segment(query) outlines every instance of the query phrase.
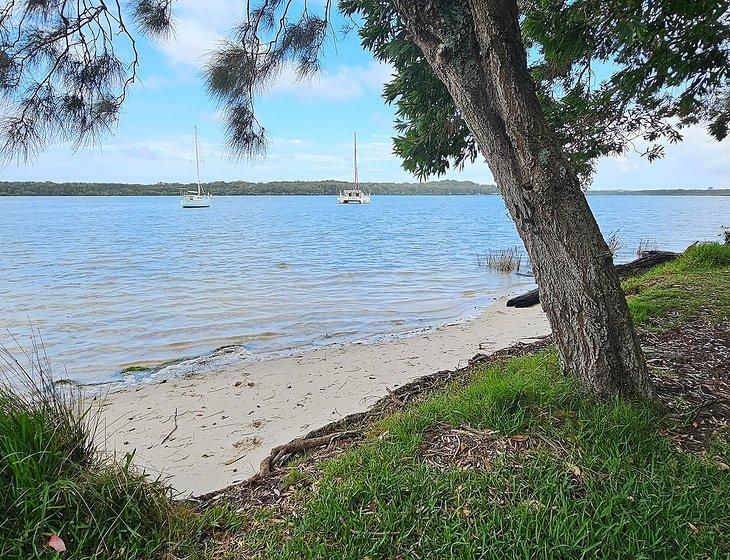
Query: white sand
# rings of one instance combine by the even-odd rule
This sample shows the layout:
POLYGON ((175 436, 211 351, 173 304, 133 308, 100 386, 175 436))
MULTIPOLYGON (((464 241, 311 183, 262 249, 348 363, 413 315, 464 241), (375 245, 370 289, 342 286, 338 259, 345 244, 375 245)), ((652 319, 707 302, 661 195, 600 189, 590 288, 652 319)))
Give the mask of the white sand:
POLYGON ((490 353, 549 333, 549 324, 539 306, 525 309, 506 309, 503 300, 497 300, 479 318, 459 324, 446 326, 422 335, 370 345, 356 344, 333 346, 291 357, 221 367, 209 372, 123 390, 109 395, 103 407, 101 435, 108 438, 107 448, 121 454, 136 449, 134 461, 149 472, 163 474, 181 493, 197 495, 221 488, 249 477, 272 448, 351 413, 364 410, 392 389, 424 375, 465 365, 477 353, 490 353))

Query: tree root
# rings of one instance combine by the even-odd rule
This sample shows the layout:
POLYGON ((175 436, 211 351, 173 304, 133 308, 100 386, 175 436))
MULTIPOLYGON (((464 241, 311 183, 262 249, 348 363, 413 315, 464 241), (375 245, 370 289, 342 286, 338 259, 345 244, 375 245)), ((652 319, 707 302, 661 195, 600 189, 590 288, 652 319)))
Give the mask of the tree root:
POLYGON ((285 456, 324 446, 330 446, 335 440, 357 436, 362 436, 361 431, 345 431, 323 436, 310 438, 304 437, 296 439, 288 443, 273 448, 270 454, 261 462, 258 476, 263 477, 267 476, 275 469, 277 465, 285 456))

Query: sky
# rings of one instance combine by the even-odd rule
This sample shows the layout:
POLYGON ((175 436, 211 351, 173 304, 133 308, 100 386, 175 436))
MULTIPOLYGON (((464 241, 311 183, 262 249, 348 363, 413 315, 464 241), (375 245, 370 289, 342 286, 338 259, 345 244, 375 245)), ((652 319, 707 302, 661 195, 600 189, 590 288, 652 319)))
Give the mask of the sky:
MULTIPOLYGON (((198 125, 203 156, 202 181, 351 180, 353 175, 352 134, 357 130, 360 179, 367 182, 416 182, 415 178, 403 170, 392 150, 394 108, 387 106, 380 96, 383 83, 389 80, 390 70, 361 48, 355 31, 342 35, 327 50, 321 75, 303 84, 290 72, 284 72, 257 104, 258 118, 267 129, 270 140, 267 156, 252 162, 235 162, 227 152, 224 133, 213 101, 206 94, 200 72, 206 55, 234 26, 245 5, 241 0, 177 0, 175 4, 175 37, 163 42, 140 38, 139 48, 141 56, 140 83, 133 84, 116 130, 99 145, 74 151, 64 145, 53 145, 30 162, 20 165, 13 163, 0 170, 0 180, 148 183, 194 181, 193 126, 198 125)), ((601 159, 591 188, 687 188, 730 187, 730 140, 719 143, 711 139, 701 126, 684 130, 685 142, 667 147, 664 159, 650 164, 636 154, 618 158, 601 159)), ((493 184, 493 177, 481 159, 461 171, 450 171, 445 178, 493 184)))

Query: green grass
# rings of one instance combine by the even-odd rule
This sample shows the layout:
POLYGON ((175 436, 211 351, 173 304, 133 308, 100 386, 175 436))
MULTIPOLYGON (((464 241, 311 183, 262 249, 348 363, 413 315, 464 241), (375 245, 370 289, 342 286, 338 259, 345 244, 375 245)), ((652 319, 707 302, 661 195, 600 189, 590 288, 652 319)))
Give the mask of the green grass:
POLYGON ((677 260, 655 268, 640 276, 628 279, 622 283, 627 294, 629 306, 634 322, 652 327, 657 320, 662 320, 662 328, 674 326, 677 321, 664 321, 670 312, 679 320, 702 312, 716 319, 723 319, 730 316, 730 246, 713 243, 693 245, 677 260))
POLYGON ((213 509, 204 516, 197 515, 185 504, 172 500, 172 490, 161 481, 150 479, 131 466, 131 456, 120 464, 100 453, 94 443, 94 416, 73 393, 52 383, 41 360, 35 360, 26 368, 5 352, 3 358, 10 371, 3 372, 9 377, 0 384, 0 547, 2 560, 61 557, 46 545, 51 534, 58 534, 67 546, 64 559, 92 559, 162 558, 164 554, 182 554, 189 557, 202 553, 205 547, 201 534, 212 529, 226 512, 213 509))
MULTIPOLYGON (((230 558, 249 557, 273 559, 488 558, 637 558, 730 559, 730 473, 714 460, 675 450, 660 434, 664 419, 652 403, 600 402, 580 392, 574 381, 561 375, 552 351, 532 356, 513 359, 478 373, 467 386, 455 386, 375 425, 368 443, 322 465, 321 480, 308 491, 306 480, 297 495, 300 514, 282 516, 274 510, 259 511, 245 522, 240 550, 230 550, 230 558), (464 471, 458 468, 438 469, 422 460, 424 433, 441 423, 495 431, 503 438, 526 435, 537 447, 517 460, 498 455, 488 468, 464 471)), ((678 322, 700 312, 725 318, 729 317, 730 247, 711 244, 692 247, 680 259, 624 283, 634 321, 651 325, 670 316, 678 322)), ((728 442, 718 441, 709 457, 728 457, 728 442)))
POLYGON ((730 553, 730 475, 711 461, 675 451, 658 433, 661 418, 650 404, 630 404, 624 401, 598 402, 581 394, 571 381, 560 375, 554 354, 546 353, 514 360, 481 372, 468 386, 451 389, 377 425, 371 442, 326 464, 318 490, 302 497, 304 514, 275 521, 269 512, 250 520, 243 537, 247 549, 262 558, 280 559, 447 558, 727 558, 730 553), (559 451, 544 443, 520 459, 519 464, 497 458, 487 470, 441 470, 423 463, 419 456, 424 430, 441 422, 497 431, 502 436, 526 435, 533 442, 553 442, 559 451), (576 483, 575 472, 584 480, 576 483))
POLYGON ((122 374, 140 372, 148 371, 150 369, 148 366, 136 365, 133 365, 122 368, 120 372, 122 374))

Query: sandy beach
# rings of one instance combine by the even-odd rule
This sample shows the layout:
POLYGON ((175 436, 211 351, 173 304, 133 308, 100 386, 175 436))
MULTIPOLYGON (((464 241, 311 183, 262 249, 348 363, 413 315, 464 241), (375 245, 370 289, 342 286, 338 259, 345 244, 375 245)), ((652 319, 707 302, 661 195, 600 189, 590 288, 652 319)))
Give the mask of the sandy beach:
POLYGON ((289 357, 217 367, 206 373, 159 381, 110 393, 103 402, 99 437, 106 439, 107 450, 121 454, 136 450, 134 462, 149 472, 162 475, 183 495, 197 495, 221 488, 247 478, 256 472, 260 462, 272 448, 346 415, 365 409, 392 389, 426 374, 463 365, 477 353, 489 353, 509 346, 518 341, 526 342, 549 333, 548 321, 539 306, 525 309, 505 308, 505 299, 498 299, 476 319, 439 328, 424 334, 380 343, 337 345, 289 357))

